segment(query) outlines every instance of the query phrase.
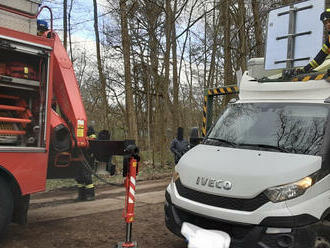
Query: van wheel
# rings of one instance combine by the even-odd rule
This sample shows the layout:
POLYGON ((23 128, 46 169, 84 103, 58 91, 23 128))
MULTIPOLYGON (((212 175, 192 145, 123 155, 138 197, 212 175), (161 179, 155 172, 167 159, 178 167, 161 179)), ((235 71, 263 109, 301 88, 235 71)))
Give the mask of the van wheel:
POLYGON ((314 248, 330 248, 330 243, 327 238, 323 237, 317 237, 316 240, 314 248))
POLYGON ((13 196, 8 183, 1 177, 0 178, 0 238, 2 237, 7 227, 11 220, 13 212, 13 196))
POLYGON ((316 233, 316 236, 314 248, 330 248, 330 226, 328 226, 328 224, 323 223, 323 224, 319 226, 315 229, 316 233))

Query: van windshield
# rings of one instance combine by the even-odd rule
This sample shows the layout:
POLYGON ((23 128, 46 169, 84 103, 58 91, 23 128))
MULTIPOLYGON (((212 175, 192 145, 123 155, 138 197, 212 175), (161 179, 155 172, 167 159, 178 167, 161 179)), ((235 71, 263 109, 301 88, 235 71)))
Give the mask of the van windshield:
POLYGON ((235 147, 250 149, 267 150, 273 150, 281 152, 285 152, 301 154, 317 155, 319 153, 325 131, 329 109, 326 105, 322 104, 274 103, 241 103, 229 105, 221 116, 206 138, 204 144, 235 147))

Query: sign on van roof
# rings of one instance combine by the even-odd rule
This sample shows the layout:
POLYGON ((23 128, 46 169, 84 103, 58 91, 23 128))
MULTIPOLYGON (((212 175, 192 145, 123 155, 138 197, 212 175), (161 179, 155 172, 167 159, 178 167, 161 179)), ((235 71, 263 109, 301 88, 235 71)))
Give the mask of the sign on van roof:
POLYGON ((269 12, 267 28, 265 66, 265 70, 290 68, 304 66, 312 59, 314 58, 322 46, 323 40, 323 25, 320 19, 320 14, 325 10, 325 0, 310 0, 275 9, 269 12))

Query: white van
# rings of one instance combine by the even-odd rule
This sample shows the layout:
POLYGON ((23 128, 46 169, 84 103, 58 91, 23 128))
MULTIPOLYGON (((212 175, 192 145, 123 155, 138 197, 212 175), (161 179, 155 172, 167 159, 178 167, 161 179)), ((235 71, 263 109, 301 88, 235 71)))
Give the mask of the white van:
POLYGON ((296 82, 259 82, 246 71, 240 83, 239 100, 229 105, 211 129, 201 144, 196 146, 183 156, 175 168, 172 180, 166 191, 165 218, 168 229, 179 236, 182 223, 188 222, 204 228, 225 231, 231 236, 231 248, 319 248, 330 247, 330 210, 330 84, 327 80, 329 74, 301 78, 296 82))

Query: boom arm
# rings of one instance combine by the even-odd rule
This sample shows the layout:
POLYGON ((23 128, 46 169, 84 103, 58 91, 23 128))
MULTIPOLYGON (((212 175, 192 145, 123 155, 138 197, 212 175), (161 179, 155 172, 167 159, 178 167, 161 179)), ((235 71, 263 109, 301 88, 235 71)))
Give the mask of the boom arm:
POLYGON ((60 108, 62 114, 72 132, 72 136, 78 147, 86 147, 88 143, 86 139, 87 129, 87 119, 82 99, 71 61, 70 60, 64 47, 63 46, 61 41, 57 34, 53 33, 54 37, 54 70, 53 87, 56 100, 60 108))

